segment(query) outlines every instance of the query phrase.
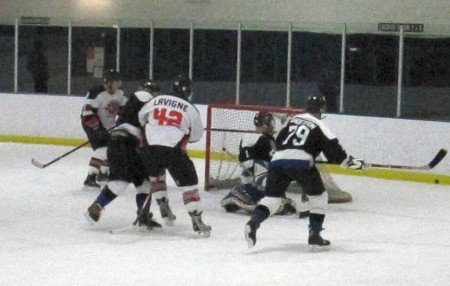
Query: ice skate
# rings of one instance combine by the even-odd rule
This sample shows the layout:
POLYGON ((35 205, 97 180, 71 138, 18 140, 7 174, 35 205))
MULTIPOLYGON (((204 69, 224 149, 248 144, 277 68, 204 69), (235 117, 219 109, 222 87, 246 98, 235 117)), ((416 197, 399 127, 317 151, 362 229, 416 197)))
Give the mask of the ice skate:
POLYGON ((249 248, 253 248, 256 244, 256 232, 259 227, 260 227, 260 223, 252 219, 245 224, 245 228, 244 232, 246 241, 249 248))
POLYGON ((329 250, 330 246, 330 241, 326 240, 321 237, 320 232, 315 232, 311 230, 309 232, 308 244, 312 247, 313 252, 314 251, 324 251, 329 250))
POLYGON ((300 211, 299 214, 299 219, 301 219, 309 217, 310 213, 310 211, 300 211))
POLYGON ((109 176, 108 173, 106 173, 100 172, 97 176, 96 178, 97 184, 103 184, 103 185, 107 184, 109 176))
POLYGON ((84 182, 84 186, 83 189, 86 190, 97 190, 101 188, 101 186, 97 183, 96 178, 97 177, 95 174, 91 174, 87 176, 84 182))
POLYGON ((199 233, 199 235, 203 236, 204 237, 208 237, 210 236, 211 226, 209 226, 203 223, 201 215, 202 215, 202 212, 196 211, 192 211, 194 212, 189 212, 189 214, 191 217, 192 222, 193 230, 199 233))
POLYGON ((138 226, 143 227, 141 226, 145 226, 150 230, 154 228, 160 228, 163 226, 153 219, 153 215, 151 212, 143 213, 139 214, 139 210, 138 212, 138 226))
POLYGON ((101 213, 103 209, 98 203, 94 202, 88 207, 87 212, 86 214, 85 212, 85 216, 89 223, 92 224, 97 223, 101 216, 101 213))
POLYGON ((164 198, 156 200, 160 208, 161 217, 164 219, 166 225, 171 226, 173 226, 176 219, 176 217, 171 210, 171 209, 168 203, 168 199, 164 197, 164 198))

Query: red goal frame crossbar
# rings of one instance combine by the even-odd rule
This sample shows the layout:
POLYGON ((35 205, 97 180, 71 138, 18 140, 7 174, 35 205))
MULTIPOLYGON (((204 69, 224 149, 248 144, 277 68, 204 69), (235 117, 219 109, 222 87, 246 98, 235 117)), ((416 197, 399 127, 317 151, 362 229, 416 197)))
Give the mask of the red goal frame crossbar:
MULTIPOLYGON (((207 184, 208 184, 210 172, 210 162, 211 156, 210 152, 211 142, 211 132, 218 130, 211 129, 212 119, 212 110, 215 109, 243 110, 256 111, 260 111, 265 110, 269 112, 276 113, 282 113, 294 115, 306 112, 304 109, 300 109, 277 107, 272 106, 254 105, 244 105, 222 104, 210 104, 207 109, 207 125, 205 129, 206 133, 205 158, 205 180, 204 182, 206 191, 208 188, 207 184)), ((233 132, 252 133, 256 131, 250 130, 241 130, 227 129, 223 129, 220 131, 233 132)))

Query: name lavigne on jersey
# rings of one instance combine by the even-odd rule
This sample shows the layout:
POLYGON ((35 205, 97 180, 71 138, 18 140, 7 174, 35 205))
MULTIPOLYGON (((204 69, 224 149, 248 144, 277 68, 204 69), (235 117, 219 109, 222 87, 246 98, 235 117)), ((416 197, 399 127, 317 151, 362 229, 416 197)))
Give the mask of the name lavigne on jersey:
POLYGON ((156 98, 153 103, 153 105, 157 106, 158 105, 170 106, 176 108, 183 109, 181 110, 185 111, 188 109, 188 105, 187 104, 176 100, 164 98, 156 98))

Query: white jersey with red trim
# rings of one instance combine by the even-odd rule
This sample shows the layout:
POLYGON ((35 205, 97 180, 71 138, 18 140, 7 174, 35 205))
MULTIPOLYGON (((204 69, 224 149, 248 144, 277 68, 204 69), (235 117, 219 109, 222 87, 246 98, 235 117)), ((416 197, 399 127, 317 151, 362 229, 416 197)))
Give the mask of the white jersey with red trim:
POLYGON ((98 117, 102 125, 105 129, 109 129, 115 126, 116 118, 120 110, 126 103, 128 99, 124 94, 124 90, 120 89, 113 94, 108 93, 103 87, 98 87, 90 90, 87 95, 85 104, 83 108, 83 112, 82 116, 85 116, 89 110, 93 110, 93 111, 98 117))
POLYGON ((172 95, 161 95, 154 98, 144 105, 139 114, 139 120, 142 126, 145 126, 145 133, 148 145, 157 145, 173 147, 178 146, 182 147, 186 142, 197 142, 202 138, 204 129, 199 112, 193 104, 182 98, 172 95))

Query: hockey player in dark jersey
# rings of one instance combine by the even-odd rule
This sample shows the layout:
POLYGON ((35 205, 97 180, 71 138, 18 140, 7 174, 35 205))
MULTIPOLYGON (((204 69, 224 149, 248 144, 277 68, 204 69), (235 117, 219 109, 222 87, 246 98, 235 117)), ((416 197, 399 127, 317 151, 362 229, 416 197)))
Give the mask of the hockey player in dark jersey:
POLYGON ((89 163, 88 174, 84 182, 85 189, 94 188, 101 188, 97 181, 102 181, 106 180, 109 169, 106 157, 106 148, 109 136, 108 131, 112 129, 115 125, 116 117, 121 109, 125 104, 127 100, 121 87, 122 83, 118 72, 114 70, 107 70, 105 74, 102 85, 95 86, 88 91, 85 103, 82 109, 81 120, 83 128, 94 151, 89 163))
MULTIPOLYGON (((138 148, 140 148, 144 140, 140 124, 138 118, 138 113, 145 104, 160 93, 160 86, 151 80, 141 84, 138 91, 130 95, 129 99, 123 108, 116 122, 117 126, 111 132, 107 150, 107 156, 110 167, 109 179, 107 184, 93 203, 89 207, 85 217, 92 223, 98 221, 104 208, 127 188, 130 183, 134 184, 136 188, 136 203, 138 211, 138 225, 145 225, 150 228, 157 227, 161 227, 161 225, 152 219, 153 213, 149 212, 151 200, 151 193, 149 196, 150 184, 145 173, 141 158, 138 153, 138 148)), ((165 172, 161 172, 158 181, 165 184, 165 172)))
MULTIPOLYGON (((241 180, 241 184, 233 187, 229 193, 221 200, 221 204, 227 212, 235 212, 241 210, 248 212, 252 212, 258 203, 265 195, 266 180, 269 163, 275 151, 275 140, 273 136, 275 132, 274 122, 274 118, 272 114, 266 111, 259 111, 254 118, 254 123, 257 133, 262 135, 251 134, 245 134, 241 139, 239 149, 239 161, 242 168, 241 180)), ((281 206, 274 214, 284 214, 296 211, 291 199, 287 198, 283 198, 283 202, 281 206)))
POLYGON ((306 193, 310 202, 309 233, 308 244, 315 248, 326 248, 330 245, 329 241, 322 238, 320 234, 325 217, 328 201, 328 196, 318 170, 315 165, 315 158, 322 152, 330 163, 339 164, 343 167, 355 169, 362 169, 364 164, 363 160, 348 156, 336 137, 320 119, 325 110, 325 98, 321 96, 310 96, 307 101, 306 108, 306 113, 297 115, 290 119, 284 126, 276 138, 276 151, 270 163, 266 189, 266 195, 259 203, 245 227, 245 237, 250 248, 256 244, 256 232, 262 222, 274 213, 280 205, 288 185, 293 181, 297 181, 306 193))
MULTIPOLYGON (((148 145, 142 149, 143 161, 153 184, 161 170, 167 169, 178 187, 182 188, 184 204, 191 218, 193 229, 202 236, 209 237, 211 228, 202 221, 202 210, 198 182, 198 178, 195 167, 186 151, 187 143, 197 142, 202 138, 204 130, 199 112, 190 101, 192 93, 192 82, 188 77, 180 75, 176 77, 173 83, 171 95, 161 95, 153 99, 144 106, 139 113, 139 118, 141 125, 145 126, 145 134, 148 145)), ((166 214, 166 206, 168 201, 166 189, 162 189, 152 193, 158 204, 162 215, 166 215, 166 224, 176 219, 166 214)))

